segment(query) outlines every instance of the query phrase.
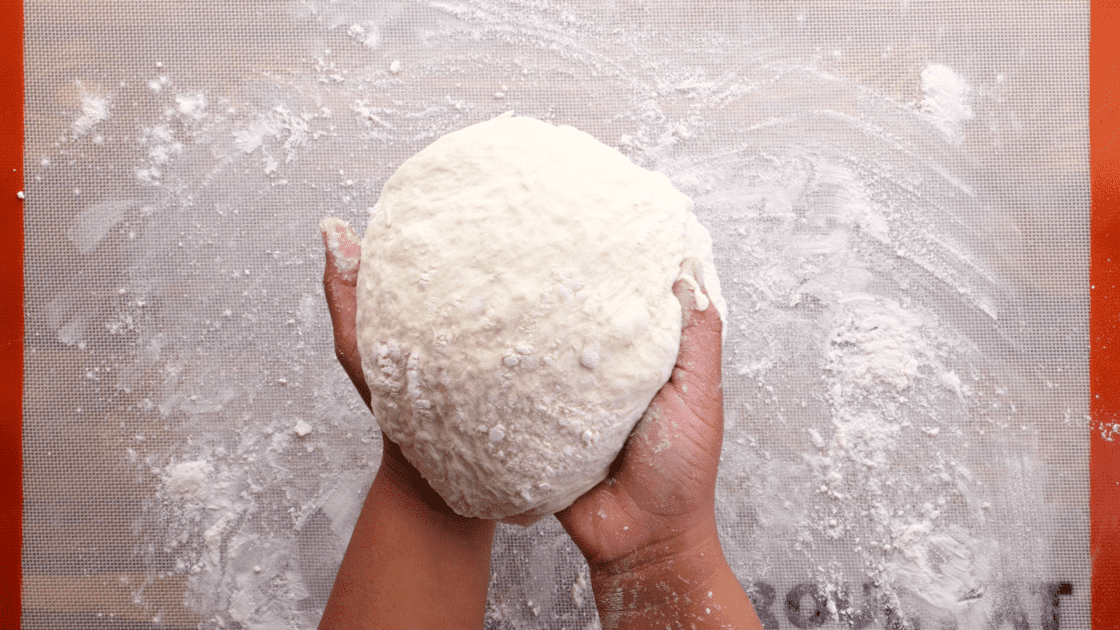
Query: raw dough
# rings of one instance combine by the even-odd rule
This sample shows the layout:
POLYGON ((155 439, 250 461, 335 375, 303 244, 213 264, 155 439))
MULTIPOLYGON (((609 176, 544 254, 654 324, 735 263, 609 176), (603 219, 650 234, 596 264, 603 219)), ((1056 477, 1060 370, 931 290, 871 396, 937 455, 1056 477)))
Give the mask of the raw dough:
POLYGON ((357 331, 364 373, 372 393, 372 408, 381 427, 454 510, 464 516, 500 518, 518 515, 524 521, 563 509, 601 480, 655 393, 670 376, 680 342, 681 306, 670 288, 680 276, 704 286, 722 315, 725 311, 711 259, 711 238, 691 213, 692 203, 661 174, 642 169, 582 131, 507 114, 444 136, 404 163, 385 185, 364 237, 358 284, 357 331))

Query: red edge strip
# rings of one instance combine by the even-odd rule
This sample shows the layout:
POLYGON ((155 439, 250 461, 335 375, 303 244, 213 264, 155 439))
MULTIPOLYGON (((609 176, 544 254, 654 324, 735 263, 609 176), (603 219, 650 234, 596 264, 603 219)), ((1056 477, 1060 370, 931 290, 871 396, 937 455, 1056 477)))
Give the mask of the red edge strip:
POLYGON ((1120 140, 1117 123, 1117 94, 1120 86, 1120 0, 1092 0, 1090 35, 1090 110, 1092 223, 1090 281, 1091 289, 1090 336, 1091 447, 1090 456, 1090 541, 1092 561, 1092 580, 1091 589, 1093 629, 1120 628, 1120 426, 1120 363, 1120 251, 1120 140))
POLYGON ((0 627, 19 628, 21 596, 22 488, 22 398, 23 336, 23 203, 16 194, 23 190, 23 149, 24 139, 23 116, 24 92, 23 35, 23 0, 3 0, 4 19, 0 21, 0 165, 0 469, 7 482, 0 484, 0 613, 0 627))

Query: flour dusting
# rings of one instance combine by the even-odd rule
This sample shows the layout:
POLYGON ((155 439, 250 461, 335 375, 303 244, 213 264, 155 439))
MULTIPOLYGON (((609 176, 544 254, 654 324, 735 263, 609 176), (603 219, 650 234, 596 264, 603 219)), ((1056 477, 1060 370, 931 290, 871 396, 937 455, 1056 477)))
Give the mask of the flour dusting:
POLYGON ((108 96, 82 92, 80 107, 80 113, 71 125, 74 137, 84 136, 95 127, 110 117, 111 100, 108 96))
POLYGON ((950 140, 958 142, 962 139, 961 125, 974 117, 970 104, 972 87, 951 68, 944 65, 930 63, 921 72, 923 98, 920 104, 921 111, 927 114, 931 122, 950 140))

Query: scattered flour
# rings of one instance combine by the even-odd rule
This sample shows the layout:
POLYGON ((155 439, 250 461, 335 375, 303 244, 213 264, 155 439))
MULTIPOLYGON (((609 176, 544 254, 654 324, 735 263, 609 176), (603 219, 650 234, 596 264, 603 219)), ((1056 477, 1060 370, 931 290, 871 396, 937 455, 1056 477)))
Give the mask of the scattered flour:
POLYGON ((207 102, 204 94, 199 93, 195 94, 180 94, 176 96, 177 110, 186 118, 195 121, 199 121, 203 119, 207 102))
POLYGON ((184 144, 176 136, 168 122, 163 122, 144 129, 140 143, 148 147, 147 159, 140 168, 136 169, 136 176, 139 181, 147 184, 160 185, 164 171, 174 159, 182 153, 184 144))
POLYGON ((970 102, 972 87, 949 66, 930 63, 921 72, 921 88, 924 96, 920 103, 920 109, 937 128, 951 141, 959 142, 963 139, 962 124, 974 117, 970 102))
POLYGON ((838 301, 844 320, 834 329, 827 354, 828 362, 826 369, 835 376, 828 395, 835 401, 840 402, 862 394, 868 388, 885 387, 901 393, 919 376, 919 365, 929 360, 930 349, 923 339, 922 329, 927 326, 919 314, 904 309, 896 302, 869 294, 849 293, 840 297, 838 301))
POLYGON ((211 464, 203 459, 176 464, 168 467, 165 479, 165 487, 175 497, 186 500, 203 500, 209 491, 209 481, 214 472, 211 464))
POLYGON ((258 115, 250 122, 233 132, 233 145, 242 152, 249 154, 259 153, 263 164, 263 172, 268 175, 274 175, 279 169, 280 163, 273 155, 268 142, 272 139, 282 140, 280 147, 283 151, 284 164, 290 163, 296 159, 297 151, 319 134, 311 131, 310 122, 315 119, 329 117, 329 109, 323 108, 314 113, 296 113, 283 105, 275 105, 272 109, 258 115))
MULTIPOLYGON (((187 603, 213 627, 313 628, 377 463, 378 432, 341 371, 303 369, 334 363, 318 280, 322 255, 307 217, 346 212, 358 227, 390 165, 447 132, 493 114, 495 92, 507 103, 559 76, 585 81, 591 98, 574 113, 541 101, 535 116, 602 121, 596 137, 615 144, 637 164, 663 171, 713 225, 716 255, 733 273, 722 283, 734 307, 726 332, 727 435, 719 498, 729 552, 739 577, 771 581, 782 588, 812 580, 826 593, 825 615, 840 619, 866 579, 916 617, 979 628, 1002 551, 982 524, 1003 505, 962 458, 969 423, 994 378, 975 366, 976 348, 960 341, 929 287, 945 290, 953 306, 996 303, 982 265, 952 243, 960 218, 937 214, 975 196, 937 167, 913 138, 960 141, 972 113, 970 85, 948 66, 926 65, 918 107, 903 106, 802 63, 746 64, 732 70, 685 66, 648 53, 648 41, 555 6, 518 11, 490 1, 432 5, 440 24, 418 34, 427 50, 448 50, 436 64, 397 48, 389 27, 338 2, 302 3, 348 50, 318 50, 303 76, 259 75, 250 96, 181 91, 164 70, 143 91, 158 111, 131 134, 143 149, 134 173, 154 201, 96 203, 77 215, 67 237, 82 251, 95 251, 124 220, 144 217, 143 249, 127 250, 132 273, 123 281, 113 335, 134 346, 135 363, 113 372, 124 388, 155 382, 135 403, 144 416, 177 432, 167 453, 133 442, 127 457, 161 484, 147 527, 187 582, 187 603), (215 347, 250 347, 269 356, 248 376, 230 376, 244 358, 207 355, 215 347), (498 42, 511 54, 500 59, 477 52, 478 42, 498 42), (304 192, 290 196, 265 194, 288 179, 304 192), (323 163, 342 147, 362 165, 323 163), (211 294, 197 295, 198 282, 179 273, 212 279, 211 294), (503 79, 478 86, 462 79, 474 73, 503 79), (788 96, 808 92, 830 95, 801 101, 788 96)), ((525 579, 526 550, 557 546, 531 563, 546 566, 576 557, 559 528, 543 522, 527 530, 500 529, 491 620, 512 627, 537 627, 564 602, 565 627, 596 627, 585 573, 556 591, 555 573, 525 579)), ((58 341, 77 353, 99 321, 64 305, 48 318, 58 341)), ((66 133, 87 134, 113 111, 108 97, 95 97, 66 133)), ((511 343, 499 369, 517 370, 540 348, 511 343)), ((611 354, 591 345, 578 353, 580 371, 601 371, 611 354)), ((486 442, 501 445, 514 435, 505 422, 484 427, 486 442)), ((375 210, 370 220, 397 227, 402 217, 375 210)), ((1120 429, 1099 426, 1112 439, 1120 429)))
POLYGON ((363 23, 354 23, 347 28, 347 35, 352 38, 360 42, 366 47, 372 50, 378 48, 381 42, 381 38, 380 31, 376 23, 369 22, 363 23))
POLYGON ((110 114, 110 97, 100 95, 84 93, 81 98, 80 115, 73 121, 72 130, 75 137, 81 137, 88 133, 100 123, 109 118, 110 114))
POLYGON ((577 608, 581 608, 590 589, 587 571, 582 566, 576 579, 571 586, 570 593, 571 601, 577 608))

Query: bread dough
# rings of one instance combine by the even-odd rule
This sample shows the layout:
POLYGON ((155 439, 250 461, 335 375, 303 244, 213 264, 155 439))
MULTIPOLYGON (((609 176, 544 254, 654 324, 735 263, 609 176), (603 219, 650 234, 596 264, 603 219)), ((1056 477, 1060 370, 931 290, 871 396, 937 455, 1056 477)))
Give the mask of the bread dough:
POLYGON ((576 129, 509 114, 444 136, 404 163, 385 185, 364 237, 358 283, 357 332, 364 373, 372 394, 372 407, 379 424, 454 511, 465 516, 492 518, 541 516, 563 509, 601 480, 655 393, 669 379, 678 350, 682 314, 671 287, 683 273, 693 285, 702 284, 723 315, 725 311, 711 257, 711 238, 691 213, 692 203, 661 174, 641 169, 615 150, 576 129))

